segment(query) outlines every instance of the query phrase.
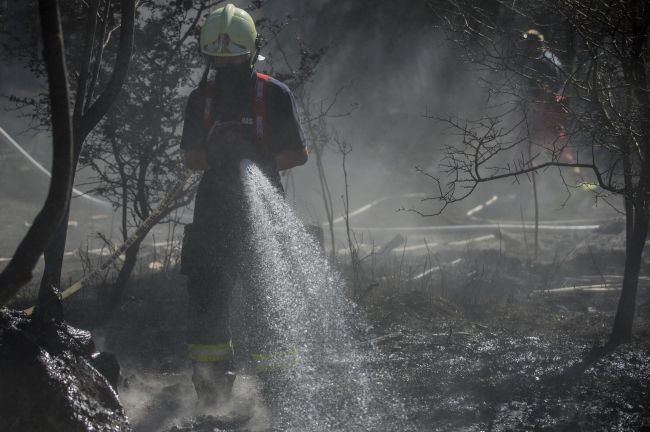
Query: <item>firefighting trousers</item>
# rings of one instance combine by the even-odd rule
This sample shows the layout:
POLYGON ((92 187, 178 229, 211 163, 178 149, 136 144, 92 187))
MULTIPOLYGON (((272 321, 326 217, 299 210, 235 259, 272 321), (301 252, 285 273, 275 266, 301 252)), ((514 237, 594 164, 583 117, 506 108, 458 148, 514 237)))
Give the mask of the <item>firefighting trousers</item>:
MULTIPOLYGON (((295 348, 286 344, 272 313, 266 309, 262 300, 263 296, 268 295, 267 287, 260 287, 257 271, 257 264, 250 258, 255 256, 254 251, 249 250, 247 241, 243 240, 240 245, 232 246, 229 251, 219 248, 210 248, 204 243, 197 248, 201 251, 195 258, 187 273, 188 301, 188 326, 187 345, 189 358, 195 362, 220 362, 225 370, 233 370, 234 349, 242 350, 249 356, 248 360, 257 374, 271 373, 294 366, 296 354, 295 348), (241 282, 242 298, 238 314, 240 319, 238 341, 244 343, 245 347, 233 347, 231 325, 231 299, 237 280, 241 282)), ((197 234, 206 244, 211 236, 198 232, 197 234)))
POLYGON ((260 376, 293 366, 296 356, 295 348, 286 343, 271 313, 260 299, 272 294, 272 287, 262 286, 259 272, 262 267, 255 246, 252 233, 256 221, 252 221, 247 211, 245 198, 238 191, 220 189, 219 200, 212 200, 214 189, 210 183, 203 181, 198 190, 193 224, 186 226, 182 255, 181 272, 186 275, 189 299, 187 347, 189 358, 194 362, 220 363, 220 370, 234 370, 234 349, 243 354, 248 362, 260 376), (238 279, 242 286, 242 304, 238 311, 238 346, 233 346, 231 327, 231 298, 238 279))
MULTIPOLYGON (((215 265, 209 265, 205 263, 194 263, 192 268, 188 273, 188 326, 187 345, 189 358, 196 362, 223 362, 226 370, 232 370, 233 350, 231 339, 230 318, 229 306, 233 282, 227 271, 215 265)), ((211 261, 215 263, 224 259, 223 257, 213 256, 211 261)))

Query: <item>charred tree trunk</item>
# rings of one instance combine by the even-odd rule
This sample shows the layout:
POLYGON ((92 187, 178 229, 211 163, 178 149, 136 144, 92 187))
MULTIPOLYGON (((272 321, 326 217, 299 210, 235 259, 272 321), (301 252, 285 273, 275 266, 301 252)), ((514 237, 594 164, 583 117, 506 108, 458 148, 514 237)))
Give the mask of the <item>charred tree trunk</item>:
POLYGON ((534 206, 534 244, 533 261, 537 261, 539 250, 539 210, 538 191, 536 178, 537 174, 534 170, 531 174, 533 192, 534 206))
POLYGON ((647 146, 650 141, 650 97, 648 93, 650 82, 647 72, 648 43, 650 43, 650 9, 645 2, 634 2, 629 12, 635 16, 632 27, 634 35, 630 48, 629 62, 624 70, 632 84, 628 97, 629 105, 634 99, 638 103, 640 118, 638 132, 641 137, 637 142, 642 143, 639 147, 631 140, 626 142, 623 155, 624 171, 626 223, 626 257, 622 289, 611 335, 607 345, 609 349, 631 341, 636 303, 637 290, 644 249, 647 238, 650 220, 650 153, 647 146), (633 166, 638 163, 638 181, 634 183, 633 166))
MULTIPOLYGON (((130 247, 125 251, 125 259, 109 295, 109 302, 107 310, 107 319, 111 318, 117 310, 122 300, 128 282, 137 262, 137 258, 141 243, 149 232, 150 227, 140 233, 138 240, 130 247)), ((151 214, 149 210, 149 201, 146 186, 146 176, 149 159, 145 159, 140 162, 137 180, 137 195, 134 202, 134 211, 140 217, 142 221, 147 220, 151 214)), ((126 242, 127 236, 127 214, 126 210, 128 203, 128 196, 127 189, 128 179, 122 168, 121 178, 123 191, 122 206, 123 209, 122 220, 123 237, 126 242)), ((152 138, 152 142, 156 142, 157 135, 152 138)), ((156 219, 162 218, 161 214, 156 219)), ((159 130, 159 126, 153 130, 159 130)), ((142 225, 139 229, 143 229, 142 225)))
MULTIPOLYGON (((74 121, 74 139, 73 174, 76 169, 83 144, 87 136, 103 117, 114 102, 121 89, 127 73, 132 51, 135 17, 135 0, 121 0, 121 20, 120 38, 117 56, 113 73, 106 87, 96 100, 83 113, 83 107, 88 104, 86 86, 90 62, 90 58, 84 58, 81 67, 81 71, 75 104, 74 121)), ((57 227, 55 236, 45 250, 45 267, 40 286, 40 291, 48 289, 53 285, 59 288, 67 231, 67 223, 69 216, 69 197, 65 210, 65 217, 57 227)), ((92 46, 95 42, 94 35, 96 27, 96 17, 98 1, 94 0, 90 6, 90 11, 93 17, 89 17, 88 31, 92 30, 92 35, 87 35, 84 52, 88 57, 92 51, 92 46)), ((104 40, 99 40, 100 45, 104 40)), ((70 190, 68 196, 72 195, 70 190)))
POLYGON ((43 42, 43 56, 47 67, 52 125, 53 147, 52 175, 48 195, 43 207, 35 219, 31 227, 19 245, 11 261, 0 275, 0 305, 4 305, 32 276, 32 271, 42 253, 52 238, 55 228, 64 218, 70 197, 73 174, 73 132, 71 120, 63 40, 58 3, 56 0, 39 0, 39 8, 43 42))
MULTIPOLYGON (((537 178, 536 180, 537 174, 535 170, 530 173, 530 178, 532 187, 533 195, 534 223, 534 239, 533 262, 537 261, 539 249, 539 204, 538 197, 537 178)), ((533 144, 529 138, 528 140, 528 162, 529 166, 533 166, 533 152, 532 148, 533 144)))
POLYGON ((609 349, 631 341, 638 283, 643 253, 648 233, 649 217, 647 208, 633 206, 633 212, 626 212, 627 233, 626 257, 621 295, 618 305, 613 327, 607 346, 609 349))
POLYGON ((111 293, 108 306, 108 318, 112 317, 119 306, 128 282, 137 262, 137 257, 143 238, 141 238, 132 245, 125 253, 125 260, 119 272, 111 293))

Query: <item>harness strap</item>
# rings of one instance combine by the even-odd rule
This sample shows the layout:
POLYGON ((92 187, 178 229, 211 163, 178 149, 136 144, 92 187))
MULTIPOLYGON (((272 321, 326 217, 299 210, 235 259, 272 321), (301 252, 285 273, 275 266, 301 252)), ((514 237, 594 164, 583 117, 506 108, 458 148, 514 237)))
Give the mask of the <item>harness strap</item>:
POLYGON ((253 110, 255 130, 254 137, 255 145, 260 149, 266 149, 265 134, 266 113, 265 92, 265 85, 269 78, 269 76, 261 73, 256 73, 257 78, 256 83, 255 94, 253 102, 253 110))
MULTIPOLYGON (((253 99, 253 121, 254 129, 253 138, 255 146, 260 149, 266 149, 265 135, 266 119, 267 113, 265 95, 265 86, 270 76, 260 73, 256 73, 257 80, 255 86, 255 93, 253 99)), ((213 107, 215 81, 208 81, 206 86, 204 107, 203 114, 203 125, 209 136, 213 133, 215 126, 213 107)))

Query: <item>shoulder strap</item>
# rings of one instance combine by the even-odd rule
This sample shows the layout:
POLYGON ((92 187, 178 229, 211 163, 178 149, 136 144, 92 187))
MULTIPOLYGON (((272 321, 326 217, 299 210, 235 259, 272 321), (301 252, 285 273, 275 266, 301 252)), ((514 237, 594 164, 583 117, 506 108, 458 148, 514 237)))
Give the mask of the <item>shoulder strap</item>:
POLYGON ((266 148, 265 136, 266 118, 266 100, 265 95, 266 91, 265 86, 270 76, 256 72, 257 80, 256 79, 255 93, 253 103, 253 110, 255 130, 254 137, 255 145, 262 150, 266 148))

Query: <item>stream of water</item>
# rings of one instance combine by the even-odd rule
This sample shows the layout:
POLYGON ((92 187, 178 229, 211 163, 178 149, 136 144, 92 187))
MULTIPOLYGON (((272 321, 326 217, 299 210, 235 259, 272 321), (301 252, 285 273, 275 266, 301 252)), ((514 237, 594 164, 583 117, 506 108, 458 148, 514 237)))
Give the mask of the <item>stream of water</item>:
POLYGON ((400 398, 391 393, 390 387, 382 380, 381 373, 371 372, 367 366, 372 362, 373 349, 359 340, 361 319, 355 307, 345 296, 345 285, 339 273, 332 268, 322 252, 319 243, 308 231, 278 191, 255 165, 246 160, 241 163, 242 178, 252 225, 252 244, 256 260, 258 292, 262 302, 261 317, 276 345, 295 348, 298 360, 294 366, 281 372, 281 379, 285 388, 282 394, 282 430, 307 432, 312 431, 366 431, 409 430, 400 398))

